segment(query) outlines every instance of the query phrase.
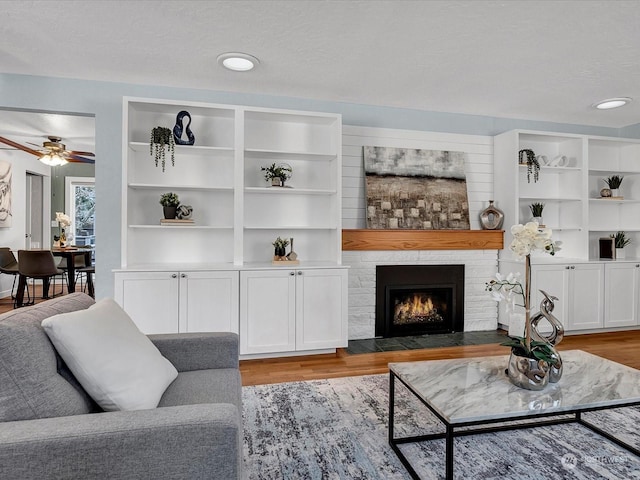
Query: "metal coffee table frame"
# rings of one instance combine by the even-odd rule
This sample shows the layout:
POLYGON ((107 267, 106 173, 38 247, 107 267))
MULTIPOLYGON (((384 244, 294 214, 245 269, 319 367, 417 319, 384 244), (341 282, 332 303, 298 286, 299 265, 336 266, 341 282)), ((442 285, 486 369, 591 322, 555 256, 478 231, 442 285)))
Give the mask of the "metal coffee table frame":
POLYGON ((409 461, 399 447, 400 444, 413 443, 441 439, 445 439, 445 479, 453 480, 454 462, 454 438, 464 436, 512 430, 570 423, 578 423, 588 428, 630 452, 640 457, 640 450, 628 444, 609 433, 583 419, 581 414, 587 412, 621 408, 640 405, 639 401, 615 405, 573 409, 546 413, 533 413, 527 416, 509 417, 497 419, 466 422, 451 424, 431 406, 421 398, 419 394, 401 378, 390 370, 389 399, 389 417, 388 424, 389 444, 413 479, 420 480, 419 476, 409 461), (395 386, 396 378, 424 405, 445 425, 445 432, 440 433, 394 438, 395 386), (534 418, 555 417, 564 417, 534 422, 521 423, 522 421, 534 418), (489 427, 481 427, 488 424, 518 422, 509 424, 489 427), (477 427, 463 430, 457 430, 464 427, 477 427))

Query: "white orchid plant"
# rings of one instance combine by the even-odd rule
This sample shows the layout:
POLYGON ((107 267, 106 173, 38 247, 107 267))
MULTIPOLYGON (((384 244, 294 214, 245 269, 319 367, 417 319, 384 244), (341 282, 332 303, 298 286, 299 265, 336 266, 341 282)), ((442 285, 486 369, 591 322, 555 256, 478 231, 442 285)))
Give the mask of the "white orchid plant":
POLYGON ((60 241, 61 245, 62 246, 64 228, 71 226, 71 218, 62 212, 56 212, 56 221, 58 222, 59 230, 59 235, 53 237, 56 242, 60 241))
POLYGON ((535 251, 541 251, 553 255, 560 250, 560 242, 552 241, 552 230, 547 228, 540 228, 538 222, 530 222, 524 225, 518 224, 511 227, 513 239, 509 247, 516 257, 525 259, 525 287, 521 282, 518 273, 509 273, 506 277, 498 273, 495 278, 486 283, 486 290, 490 292, 495 301, 508 301, 508 309, 513 310, 516 304, 525 308, 525 328, 524 337, 510 337, 511 340, 502 344, 519 350, 526 356, 531 356, 548 361, 549 353, 545 342, 531 342, 530 299, 531 269, 531 254, 535 251), (522 298, 522 304, 517 303, 518 298, 522 298))
POLYGON ((61 228, 63 227, 67 227, 71 225, 71 218, 62 212, 56 212, 56 220, 61 228))

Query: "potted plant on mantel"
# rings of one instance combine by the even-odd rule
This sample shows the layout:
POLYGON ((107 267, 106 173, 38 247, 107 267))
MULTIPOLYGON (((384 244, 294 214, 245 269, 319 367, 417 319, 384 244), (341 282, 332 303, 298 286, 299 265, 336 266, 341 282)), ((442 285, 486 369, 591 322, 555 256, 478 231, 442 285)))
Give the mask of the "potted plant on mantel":
POLYGON ((177 212, 177 207, 180 205, 178 195, 172 192, 161 194, 160 203, 163 207, 163 213, 165 219, 175 219, 177 212))

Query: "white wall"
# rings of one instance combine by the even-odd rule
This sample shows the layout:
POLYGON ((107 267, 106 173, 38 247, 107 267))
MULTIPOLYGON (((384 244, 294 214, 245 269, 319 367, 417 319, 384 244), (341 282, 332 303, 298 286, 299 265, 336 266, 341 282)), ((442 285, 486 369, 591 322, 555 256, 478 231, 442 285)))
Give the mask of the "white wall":
POLYGON ((339 113, 343 115, 343 124, 440 132, 450 132, 479 135, 494 135, 512 129, 525 129, 611 136, 620 136, 620 129, 583 125, 576 125, 440 112, 434 112, 370 105, 364 105, 299 98, 225 92, 210 90, 165 87, 157 85, 141 85, 1 73, 0 78, 0 107, 24 110, 36 110, 70 114, 95 115, 96 161, 96 234, 99 239, 96 249, 96 298, 113 296, 114 283, 112 270, 120 266, 121 211, 122 191, 122 97, 126 96, 245 105, 264 107, 339 113))
MULTIPOLYGON (((26 171, 44 176, 44 193, 46 199, 50 192, 50 168, 41 163, 33 155, 13 150, 0 149, 0 159, 12 163, 12 227, 0 228, 0 246, 9 247, 16 251, 25 247, 26 219, 26 171)), ((10 295, 13 277, 6 275, 0 275, 0 298, 10 295)), ((45 221, 48 221, 49 216, 45 214, 45 221)))
MULTIPOLYGON (((440 133, 350 126, 346 125, 343 129, 343 229, 366 228, 365 207, 365 185, 362 147, 366 145, 438 150, 461 151, 467 154, 465 166, 470 215, 471 229, 480 229, 479 214, 493 197, 493 137, 487 136, 440 133)), ((485 291, 485 282, 491 279, 497 271, 498 250, 442 250, 434 251, 343 251, 343 264, 350 266, 348 294, 349 302, 348 320, 349 328, 349 339, 373 338, 375 334, 375 265, 420 264, 465 264, 465 331, 497 329, 497 305, 485 291)))

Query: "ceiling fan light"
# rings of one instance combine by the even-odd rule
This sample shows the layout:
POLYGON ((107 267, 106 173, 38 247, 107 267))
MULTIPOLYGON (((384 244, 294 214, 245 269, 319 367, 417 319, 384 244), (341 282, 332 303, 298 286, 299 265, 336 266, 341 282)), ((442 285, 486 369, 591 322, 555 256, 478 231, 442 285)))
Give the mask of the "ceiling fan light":
POLYGON ((600 109, 603 110, 617 108, 625 105, 631 102, 633 100, 628 97, 617 97, 608 99, 598 102, 593 105, 596 109, 600 109))
POLYGON ((40 161, 46 165, 51 166, 59 166, 64 165, 69 162, 58 154, 52 153, 54 154, 46 154, 40 157, 40 161))

